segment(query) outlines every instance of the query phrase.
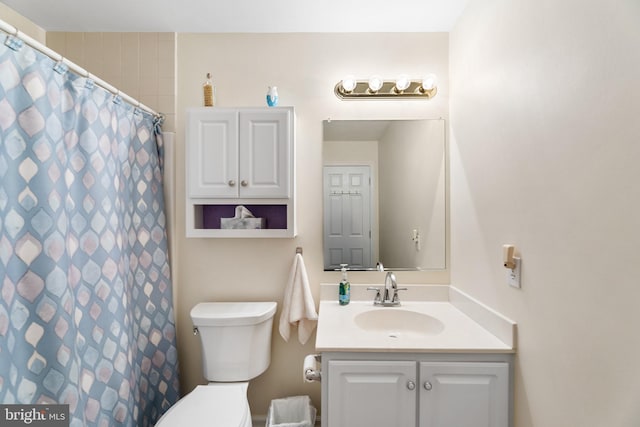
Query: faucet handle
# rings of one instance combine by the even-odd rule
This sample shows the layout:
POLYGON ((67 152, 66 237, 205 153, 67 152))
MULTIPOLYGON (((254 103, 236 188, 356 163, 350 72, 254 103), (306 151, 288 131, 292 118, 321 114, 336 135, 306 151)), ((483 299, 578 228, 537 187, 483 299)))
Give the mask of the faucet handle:
POLYGON ((393 300, 392 298, 392 303, 398 303, 399 305, 399 300, 398 291, 402 291, 407 290, 409 289, 405 287, 401 288, 396 288, 394 291, 393 300))
POLYGON ((367 287, 367 290, 374 291, 376 291, 376 295, 374 299, 374 305, 375 303, 379 303, 382 301, 381 294, 381 289, 376 287, 367 287))

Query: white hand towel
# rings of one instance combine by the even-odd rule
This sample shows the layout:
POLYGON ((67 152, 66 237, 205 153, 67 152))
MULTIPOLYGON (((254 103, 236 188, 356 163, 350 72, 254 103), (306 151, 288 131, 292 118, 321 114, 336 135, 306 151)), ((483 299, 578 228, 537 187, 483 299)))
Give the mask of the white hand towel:
POLYGON ((301 254, 297 253, 294 260, 289 276, 284 295, 283 306, 279 323, 279 330, 280 334, 285 341, 289 341, 291 326, 297 324, 298 330, 298 339, 301 344, 305 344, 311 335, 316 326, 318 317, 315 307, 315 303, 309 285, 309 281, 303 259, 301 254))

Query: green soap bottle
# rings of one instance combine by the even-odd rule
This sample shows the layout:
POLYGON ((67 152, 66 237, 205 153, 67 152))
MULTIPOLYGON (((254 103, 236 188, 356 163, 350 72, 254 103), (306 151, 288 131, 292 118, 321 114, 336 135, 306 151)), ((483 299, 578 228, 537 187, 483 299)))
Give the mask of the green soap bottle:
POLYGON ((339 305, 345 305, 349 304, 350 300, 350 284, 347 278, 347 268, 348 264, 341 264, 342 279, 339 285, 339 305))

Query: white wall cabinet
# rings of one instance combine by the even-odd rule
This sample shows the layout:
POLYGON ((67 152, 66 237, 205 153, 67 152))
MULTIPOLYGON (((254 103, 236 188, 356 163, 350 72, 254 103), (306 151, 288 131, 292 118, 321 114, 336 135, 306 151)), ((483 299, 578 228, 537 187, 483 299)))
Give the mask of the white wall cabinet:
POLYGON ((217 108, 192 108, 187 111, 186 142, 187 206, 187 237, 293 237, 295 233, 295 122, 293 107, 251 108, 217 108), (271 221, 267 216, 265 230, 222 230, 219 225, 221 214, 228 218, 232 209, 241 204, 250 205, 262 215, 272 215, 271 221))
POLYGON ((188 118, 189 196, 193 198, 227 198, 231 197, 260 198, 286 198, 290 196, 290 182, 289 178, 292 166, 291 150, 293 133, 290 108, 272 109, 222 110, 215 109, 200 108, 190 110, 188 118))
POLYGON ((484 361, 474 362, 467 356, 448 361, 446 357, 434 357, 430 355, 425 357, 418 356, 413 360, 341 360, 331 357, 325 364, 323 359, 323 392, 322 427, 454 427, 510 427, 510 385, 508 361, 484 361))

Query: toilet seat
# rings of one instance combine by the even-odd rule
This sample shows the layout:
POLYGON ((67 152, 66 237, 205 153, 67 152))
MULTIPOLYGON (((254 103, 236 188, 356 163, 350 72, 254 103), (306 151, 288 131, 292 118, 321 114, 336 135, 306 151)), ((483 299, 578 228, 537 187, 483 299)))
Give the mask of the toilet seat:
POLYGON ((206 427, 216 426, 233 427, 251 427, 251 416, 246 394, 248 383, 211 383, 205 386, 199 385, 191 392, 182 398, 163 415, 155 427, 206 427))

